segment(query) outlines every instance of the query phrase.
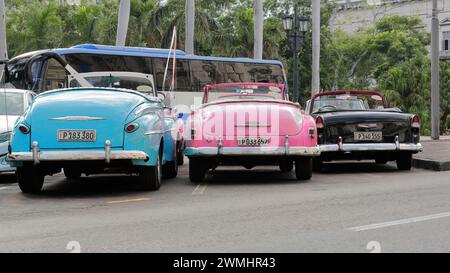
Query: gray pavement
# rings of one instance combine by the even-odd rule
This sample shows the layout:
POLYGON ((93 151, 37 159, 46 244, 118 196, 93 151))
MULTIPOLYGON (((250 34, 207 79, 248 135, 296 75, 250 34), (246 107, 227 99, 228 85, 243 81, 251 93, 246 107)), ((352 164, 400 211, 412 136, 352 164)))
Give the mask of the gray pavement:
POLYGON ((423 139, 422 144, 424 147, 424 151, 414 156, 413 165, 417 168, 427 169, 437 171, 450 171, 450 140, 448 137, 444 137, 439 141, 432 141, 428 139, 423 139))
POLYGON ((400 172, 392 165, 383 166, 366 163, 340 163, 326 165, 324 173, 314 175, 313 180, 305 183, 296 181, 293 174, 281 174, 274 168, 260 168, 250 171, 239 168, 223 168, 210 175, 204 184, 196 185, 188 181, 187 165, 182 168, 179 178, 166 181, 160 192, 149 193, 140 191, 135 178, 126 176, 100 176, 84 178, 77 182, 68 182, 60 175, 47 179, 42 195, 28 196, 21 194, 16 185, 6 183, 8 179, 2 178, 0 186, 0 252, 70 252, 66 248, 70 241, 81 245, 81 252, 357 252, 368 253, 368 246, 372 245, 384 252, 450 252, 450 178, 448 174, 419 170, 400 172))

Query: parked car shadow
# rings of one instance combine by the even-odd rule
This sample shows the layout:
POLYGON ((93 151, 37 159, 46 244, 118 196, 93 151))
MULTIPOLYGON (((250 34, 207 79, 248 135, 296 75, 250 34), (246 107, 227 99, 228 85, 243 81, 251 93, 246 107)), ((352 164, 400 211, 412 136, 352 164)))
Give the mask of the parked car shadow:
POLYGON ((231 167, 221 167, 214 171, 208 173, 208 175, 205 181, 206 182, 210 183, 210 185, 223 185, 252 184, 256 185, 267 184, 291 184, 300 182, 295 178, 294 171, 287 173, 283 173, 276 167, 258 167, 251 170, 247 170, 243 168, 237 167, 229 168, 231 167))
POLYGON ((323 168, 320 174, 340 174, 363 173, 390 173, 401 172, 397 168, 394 162, 386 164, 377 164, 370 162, 333 162, 331 163, 324 163, 323 168))
POLYGON ((140 188, 139 182, 136 176, 99 175, 99 176, 82 177, 75 180, 67 179, 63 176, 58 176, 58 179, 52 178, 47 178, 46 182, 44 185, 42 192, 34 196, 38 197, 53 198, 81 198, 104 197, 113 197, 130 195, 144 193, 140 188), (51 179, 55 180, 57 181, 48 181, 51 179))
POLYGON ((13 173, 2 173, 4 174, 0 174, 0 184, 9 184, 16 183, 17 181, 16 175, 13 173))

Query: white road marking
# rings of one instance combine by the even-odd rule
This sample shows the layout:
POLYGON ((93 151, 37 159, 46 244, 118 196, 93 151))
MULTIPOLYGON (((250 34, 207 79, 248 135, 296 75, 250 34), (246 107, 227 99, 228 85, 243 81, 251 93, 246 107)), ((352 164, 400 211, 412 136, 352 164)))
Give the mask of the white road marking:
POLYGON ((11 189, 11 187, 0 187, 0 190, 4 190, 11 189))
POLYGON ((152 199, 148 198, 142 198, 138 199, 132 199, 124 200, 114 201, 106 202, 109 204, 120 204, 131 203, 142 202, 149 201, 152 199))
POLYGON ((385 228, 395 226, 421 222, 439 219, 445 218, 449 218, 450 216, 450 212, 446 212, 448 213, 443 213, 437 214, 418 217, 399 220, 387 222, 368 225, 349 228, 347 230, 358 232, 385 228))
POLYGON ((208 184, 199 184, 194 190, 192 193, 192 195, 203 195, 207 188, 208 184))

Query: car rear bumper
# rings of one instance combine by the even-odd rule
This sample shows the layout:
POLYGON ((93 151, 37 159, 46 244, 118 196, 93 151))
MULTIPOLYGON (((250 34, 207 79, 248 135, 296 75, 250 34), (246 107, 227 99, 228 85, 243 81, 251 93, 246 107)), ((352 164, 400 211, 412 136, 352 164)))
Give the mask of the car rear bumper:
POLYGON ((213 147, 187 147, 185 151, 186 156, 190 157, 201 156, 265 156, 303 156, 307 157, 312 156, 320 156, 320 151, 318 146, 315 147, 225 147, 221 148, 213 147))
POLYGON ((416 144, 412 143, 402 144, 404 143, 359 143, 345 144, 339 143, 341 144, 333 144, 319 145, 321 153, 332 152, 363 152, 368 151, 366 152, 373 151, 407 151, 415 153, 422 152, 424 147, 419 143, 416 144))
POLYGON ((7 160, 13 162, 32 162, 37 165, 41 162, 64 161, 104 161, 109 164, 113 160, 142 160, 147 161, 150 159, 149 155, 141 151, 115 151, 111 150, 111 143, 107 140, 104 150, 83 150, 75 151, 71 150, 65 151, 39 151, 38 144, 37 142, 33 143, 32 148, 32 152, 20 152, 12 153, 7 156, 7 160))

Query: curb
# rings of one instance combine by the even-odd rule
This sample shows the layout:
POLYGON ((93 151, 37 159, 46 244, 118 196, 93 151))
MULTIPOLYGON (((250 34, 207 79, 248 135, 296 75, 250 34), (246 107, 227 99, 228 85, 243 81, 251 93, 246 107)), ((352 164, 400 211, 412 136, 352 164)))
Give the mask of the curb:
POLYGON ((450 162, 448 161, 437 161, 426 159, 424 159, 414 158, 412 163, 415 168, 430 170, 441 172, 450 171, 450 162))

